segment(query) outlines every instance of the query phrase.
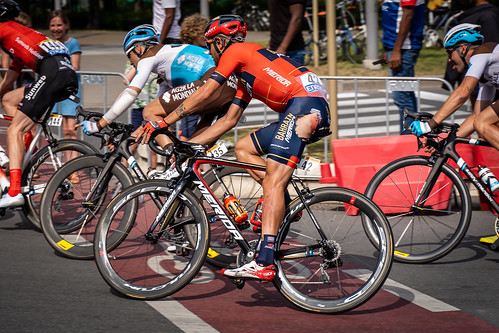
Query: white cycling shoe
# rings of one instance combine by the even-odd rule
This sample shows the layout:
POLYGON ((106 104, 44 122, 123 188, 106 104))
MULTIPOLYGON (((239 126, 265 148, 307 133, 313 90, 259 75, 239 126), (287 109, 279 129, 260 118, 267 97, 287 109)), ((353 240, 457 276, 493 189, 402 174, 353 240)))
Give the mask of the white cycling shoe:
POLYGON ((20 193, 13 197, 5 193, 0 199, 0 208, 5 208, 21 206, 23 205, 25 201, 24 196, 20 193))

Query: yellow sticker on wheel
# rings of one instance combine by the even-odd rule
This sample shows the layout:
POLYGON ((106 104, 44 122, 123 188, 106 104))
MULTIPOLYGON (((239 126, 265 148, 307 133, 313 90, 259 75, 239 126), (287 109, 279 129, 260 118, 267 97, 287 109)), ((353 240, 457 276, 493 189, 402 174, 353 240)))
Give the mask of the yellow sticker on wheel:
POLYGON ((64 240, 60 240, 62 241, 57 242, 57 245, 63 249, 64 250, 68 250, 73 247, 74 247, 74 245, 64 240))
POLYGON ((208 249, 207 257, 210 258, 214 258, 218 256, 219 255, 220 255, 219 253, 215 251, 211 248, 208 249))
POLYGON ((394 254, 400 256, 405 257, 407 257, 411 254, 403 253, 398 251, 394 251, 394 254))

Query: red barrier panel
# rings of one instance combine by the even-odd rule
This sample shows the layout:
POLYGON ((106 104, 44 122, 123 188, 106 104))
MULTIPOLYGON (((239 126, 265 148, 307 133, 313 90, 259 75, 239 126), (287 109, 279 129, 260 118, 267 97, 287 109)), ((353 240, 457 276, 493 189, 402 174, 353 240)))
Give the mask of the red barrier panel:
MULTIPOLYGON (((479 164, 483 166, 487 166, 492 172, 496 177, 499 177, 499 151, 492 147, 475 146, 474 149, 475 167, 479 164)), ((484 198, 480 194, 480 204, 482 210, 489 210, 490 208, 488 204, 484 198)))
POLYGON ((417 154, 417 142, 415 137, 411 135, 405 135, 403 136, 393 136, 347 139, 332 140, 332 148, 336 175, 338 186, 352 189, 364 193, 368 183, 377 171, 392 161, 401 157, 417 154))

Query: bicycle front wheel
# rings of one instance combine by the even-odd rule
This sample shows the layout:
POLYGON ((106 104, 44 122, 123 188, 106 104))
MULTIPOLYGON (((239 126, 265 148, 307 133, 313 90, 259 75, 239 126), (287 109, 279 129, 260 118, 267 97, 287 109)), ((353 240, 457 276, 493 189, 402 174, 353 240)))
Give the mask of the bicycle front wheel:
POLYGON ((172 191, 163 181, 151 180, 132 185, 115 198, 106 208, 102 214, 96 229, 94 243, 94 252, 98 270, 106 282, 116 291, 131 298, 156 299, 170 295, 184 287, 194 278, 201 268, 205 259, 209 244, 209 226, 201 204, 190 190, 186 189, 178 195, 172 209, 164 213, 157 204, 158 200, 164 203, 172 191), (133 213, 133 221, 126 230, 121 231, 121 220, 126 218, 127 206, 140 197, 140 205, 133 213), (123 232, 122 242, 109 244, 109 233, 123 232), (156 228, 150 230, 157 216, 160 220, 156 228))
MULTIPOLYGON (((375 202, 387 216, 393 232, 395 252, 395 260, 408 263, 427 263, 443 257, 455 248, 466 234, 471 218, 471 199, 469 191, 463 180, 456 171, 447 164, 444 164, 442 170, 428 196, 422 199, 419 204, 415 203, 424 184, 429 181, 428 176, 433 167, 429 157, 423 156, 409 156, 394 161, 382 168, 372 179, 368 185, 365 194, 375 202)), ((367 230, 371 230, 367 224, 367 230)))
MULTIPOLYGON (((66 164, 54 174, 48 183, 42 198, 40 211, 42 231, 49 244, 59 253, 66 257, 74 259, 93 259, 93 243, 94 233, 101 211, 119 192, 133 184, 133 178, 124 166, 120 163, 116 163, 109 171, 100 184, 96 184, 97 179, 107 163, 99 156, 92 155, 80 157, 66 164), (68 179, 72 175, 78 175, 78 182, 68 179), (95 186, 95 191, 92 197, 87 196, 95 186)), ((122 219, 122 225, 120 229, 132 222, 132 213, 137 207, 137 199, 127 206, 127 219, 122 219)), ((109 245, 119 241, 122 234, 116 233, 108 241, 109 245)))
POLYGON ((277 274, 273 281, 280 293, 296 305, 306 310, 324 313, 336 313, 354 309, 370 299, 380 289, 387 277, 391 268, 393 248, 391 232, 388 222, 380 209, 362 194, 349 189, 328 187, 311 191, 306 199, 310 214, 300 199, 295 199, 290 205, 277 236, 275 258, 277 274), (379 244, 373 245, 363 227, 362 215, 367 215, 372 222, 379 244))
POLYGON ((46 146, 36 153, 23 171, 22 180, 22 187, 27 189, 28 193, 25 196, 25 204, 21 207, 29 223, 34 226, 37 230, 41 230, 40 214, 40 204, 44 190, 51 176, 60 168, 63 163, 64 158, 63 156, 65 152, 77 152, 76 156, 98 154, 97 149, 84 141, 71 139, 65 139, 57 141, 56 147, 46 146))

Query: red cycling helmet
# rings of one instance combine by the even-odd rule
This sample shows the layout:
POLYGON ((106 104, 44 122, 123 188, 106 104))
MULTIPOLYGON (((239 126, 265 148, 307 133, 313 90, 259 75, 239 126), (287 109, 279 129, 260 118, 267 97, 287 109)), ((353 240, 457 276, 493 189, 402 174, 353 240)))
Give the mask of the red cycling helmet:
POLYGON ((247 27, 244 21, 240 16, 236 15, 220 15, 211 20, 208 24, 205 30, 204 37, 207 39, 211 39, 219 34, 223 34, 229 36, 234 36, 239 32, 243 32, 243 38, 246 37, 247 27))

